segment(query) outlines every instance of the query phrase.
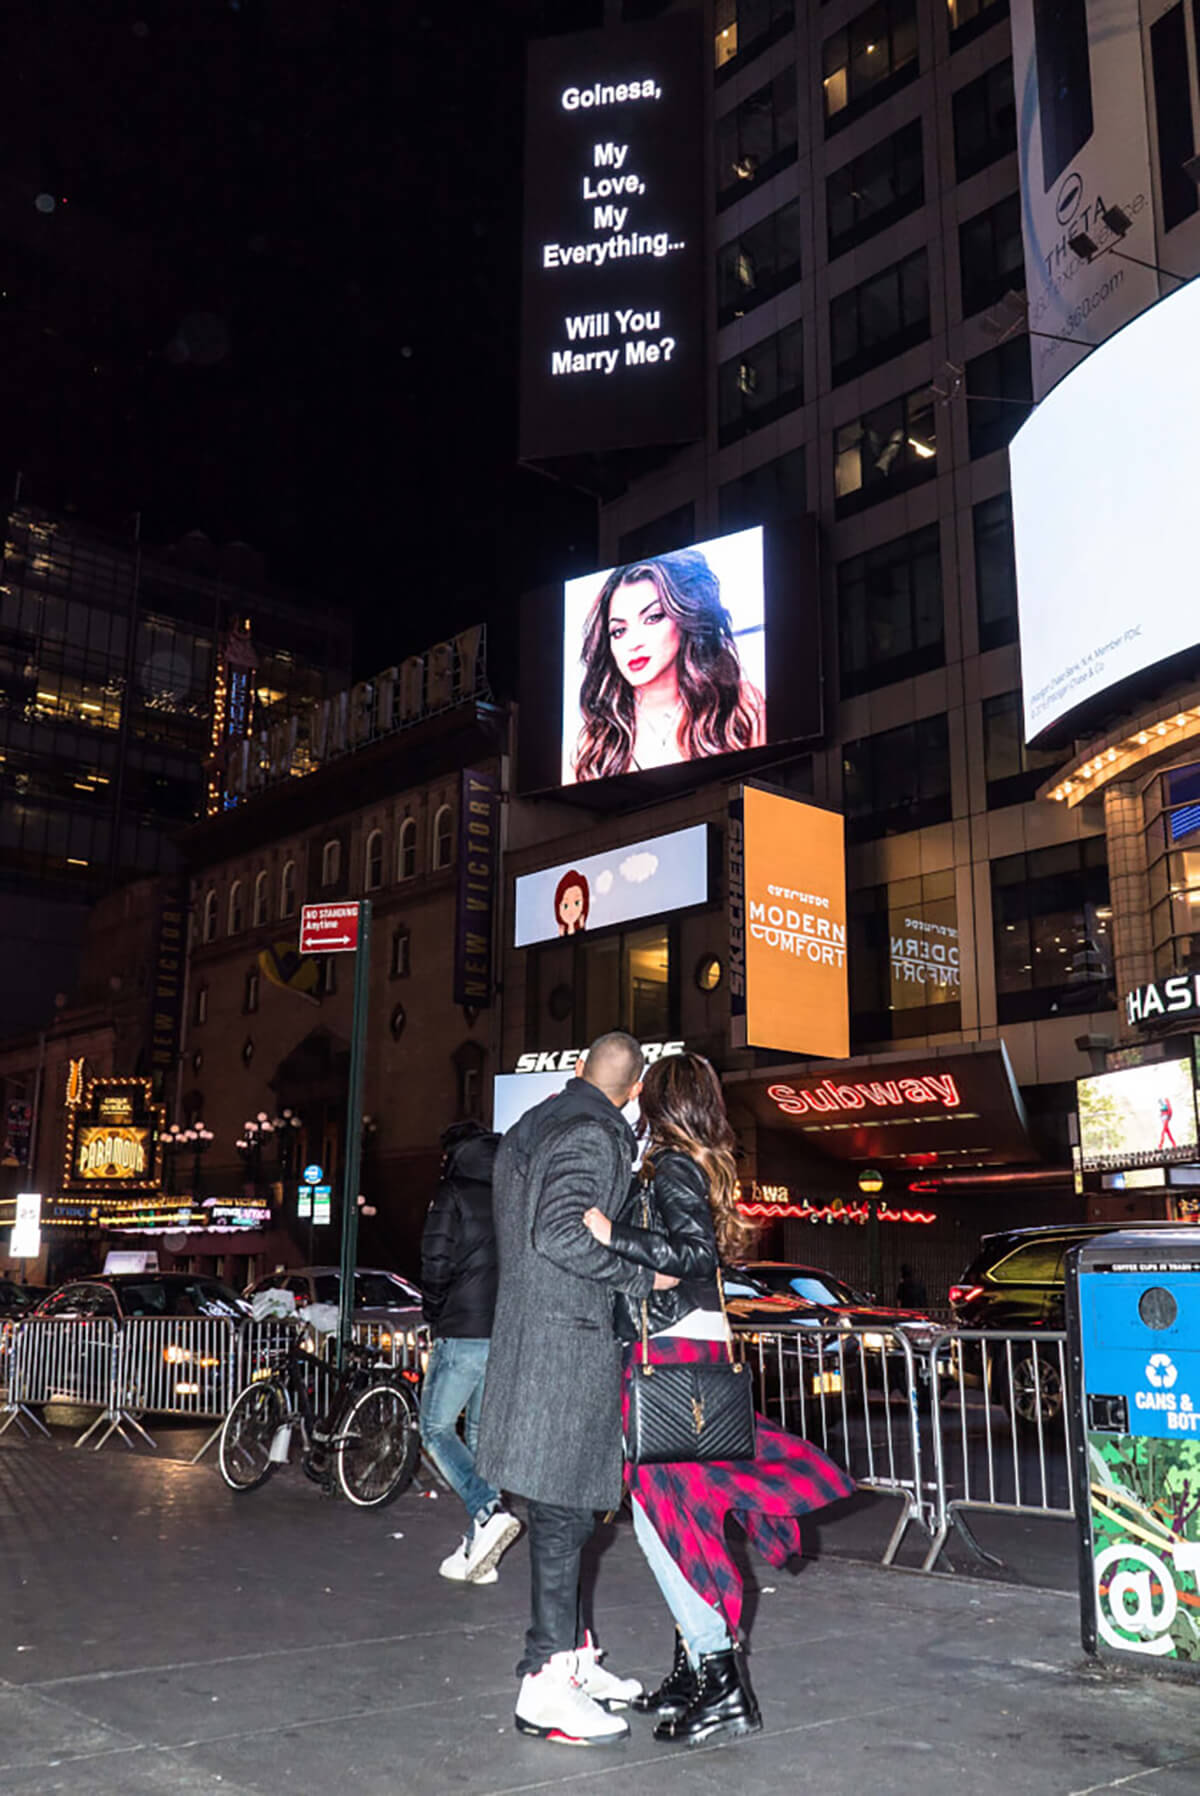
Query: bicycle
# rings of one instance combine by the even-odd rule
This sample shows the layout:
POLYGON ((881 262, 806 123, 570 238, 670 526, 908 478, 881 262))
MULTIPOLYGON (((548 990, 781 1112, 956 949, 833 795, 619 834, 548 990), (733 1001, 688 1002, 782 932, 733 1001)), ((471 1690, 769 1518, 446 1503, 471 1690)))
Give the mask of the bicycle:
POLYGON ((302 1442, 301 1468, 331 1496, 337 1487, 356 1507, 379 1508, 393 1501, 411 1483, 421 1451, 417 1403, 399 1369, 376 1367, 380 1350, 352 1344, 341 1371, 293 1338, 286 1344, 284 1365, 261 1369, 235 1399, 221 1428, 218 1455, 219 1472, 230 1489, 241 1495, 262 1487, 279 1465, 288 1463, 297 1428, 302 1442), (328 1381, 323 1403, 319 1394, 321 1381, 328 1381))

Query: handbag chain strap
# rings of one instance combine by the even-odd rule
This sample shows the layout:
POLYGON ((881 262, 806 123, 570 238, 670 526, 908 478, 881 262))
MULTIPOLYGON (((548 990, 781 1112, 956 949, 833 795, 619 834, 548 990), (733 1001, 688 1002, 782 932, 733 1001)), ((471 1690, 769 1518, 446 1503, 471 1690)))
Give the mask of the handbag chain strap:
MULTIPOLYGON (((739 1365, 734 1353, 732 1331, 727 1308, 722 1272, 719 1257, 716 1264, 716 1282, 725 1332, 725 1345, 730 1364, 739 1365)), ((643 1358, 641 1369, 644 1375, 649 1376, 653 1370, 649 1357, 648 1300, 643 1298, 641 1305, 643 1358)), ((642 1214, 643 1226, 648 1232, 650 1227, 649 1203, 647 1194, 648 1184, 643 1176, 642 1183, 642 1214)))

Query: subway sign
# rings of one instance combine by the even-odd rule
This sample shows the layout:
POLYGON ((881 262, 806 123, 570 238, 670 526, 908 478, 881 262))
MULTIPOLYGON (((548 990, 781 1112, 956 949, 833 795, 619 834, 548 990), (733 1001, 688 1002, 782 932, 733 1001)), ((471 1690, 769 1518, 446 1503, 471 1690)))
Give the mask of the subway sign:
POLYGON ((1181 973, 1139 987, 1127 993, 1124 999, 1127 1023, 1131 1027, 1146 1027, 1166 1017, 1200 1017, 1200 973, 1192 974, 1181 973))

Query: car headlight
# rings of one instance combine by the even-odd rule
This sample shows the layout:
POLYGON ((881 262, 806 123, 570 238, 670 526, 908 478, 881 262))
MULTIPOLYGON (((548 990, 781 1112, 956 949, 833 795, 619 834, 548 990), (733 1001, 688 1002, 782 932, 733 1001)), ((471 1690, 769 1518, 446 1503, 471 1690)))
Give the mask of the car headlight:
POLYGON ((861 1336, 864 1346, 871 1349, 884 1349, 886 1338, 882 1333, 869 1332, 861 1336))
POLYGON ((163 1350, 164 1361, 168 1364, 190 1364, 194 1357, 192 1351, 176 1344, 169 1344, 163 1350))

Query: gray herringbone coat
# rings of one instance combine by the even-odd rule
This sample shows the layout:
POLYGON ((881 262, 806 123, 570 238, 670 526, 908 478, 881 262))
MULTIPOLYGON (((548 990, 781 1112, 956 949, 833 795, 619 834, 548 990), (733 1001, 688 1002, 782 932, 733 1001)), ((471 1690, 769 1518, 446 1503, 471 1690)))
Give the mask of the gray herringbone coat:
POLYGON ((620 1501, 622 1474, 620 1403, 621 1350, 613 1331, 613 1300, 617 1289, 641 1297, 652 1287, 653 1273, 600 1245, 582 1226, 582 1214, 594 1204, 612 1216, 624 1200, 631 1176, 634 1136, 619 1112, 599 1090, 574 1078, 562 1092, 529 1112, 504 1136, 494 1165, 493 1192, 499 1263, 499 1285, 482 1409, 476 1468, 496 1487, 546 1503, 597 1511, 612 1508, 620 1501))

